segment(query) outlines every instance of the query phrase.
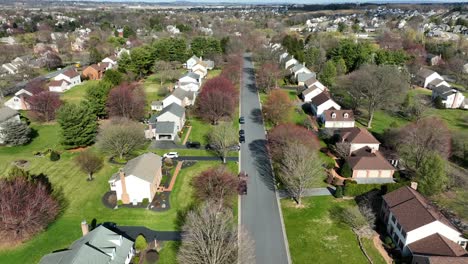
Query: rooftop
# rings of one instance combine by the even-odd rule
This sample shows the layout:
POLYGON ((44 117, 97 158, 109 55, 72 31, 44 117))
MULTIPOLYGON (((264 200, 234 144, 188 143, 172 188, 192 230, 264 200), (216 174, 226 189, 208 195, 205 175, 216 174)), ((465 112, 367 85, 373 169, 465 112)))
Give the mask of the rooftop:
POLYGON ((340 135, 342 140, 346 142, 357 144, 380 144, 380 143, 367 129, 358 127, 354 127, 352 128, 345 128, 340 130, 340 135))
POLYGON ((9 107, 5 106, 0 108, 0 122, 2 122, 6 121, 11 118, 19 114, 17 113, 19 112, 9 107))
POLYGON ((347 161, 352 169, 353 170, 396 170, 383 156, 379 151, 373 151, 369 148, 366 147, 355 151, 348 157, 347 161))
POLYGON ((467 253, 461 246, 445 237, 437 233, 431 235, 412 243, 408 245, 409 248, 413 254, 423 255, 438 256, 443 256, 458 257, 467 255, 467 253))
MULTIPOLYGON (((123 169, 126 177, 132 175, 148 182, 152 183, 157 171, 161 168, 162 164, 162 158, 158 155, 151 152, 148 152, 137 157, 127 162, 127 163, 123 169)), ((112 176, 110 180, 118 180, 120 176, 118 171, 112 176)))

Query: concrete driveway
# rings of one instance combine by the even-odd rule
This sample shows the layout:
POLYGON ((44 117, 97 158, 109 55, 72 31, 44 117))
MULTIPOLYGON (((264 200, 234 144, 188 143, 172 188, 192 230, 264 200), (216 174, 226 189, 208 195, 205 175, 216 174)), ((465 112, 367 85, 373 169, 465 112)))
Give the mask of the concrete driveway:
POLYGON ((241 166, 241 170, 246 172, 249 176, 248 183, 248 194, 241 197, 240 206, 240 221, 241 227, 246 229, 254 241, 255 245, 255 253, 256 263, 281 264, 290 263, 289 251, 280 209, 278 197, 276 191, 269 156, 267 152, 265 131, 261 111, 261 107, 258 94, 255 83, 255 76, 250 54, 244 54, 244 61, 241 94, 241 115, 245 117, 245 124, 241 125, 245 132, 246 141, 241 146, 241 154, 240 158, 241 166))

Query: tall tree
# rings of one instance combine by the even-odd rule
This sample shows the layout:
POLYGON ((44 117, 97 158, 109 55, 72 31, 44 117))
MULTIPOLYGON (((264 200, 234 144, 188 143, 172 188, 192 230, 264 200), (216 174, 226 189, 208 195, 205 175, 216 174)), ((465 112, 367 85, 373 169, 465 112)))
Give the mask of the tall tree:
POLYGON ((368 118, 367 127, 371 128, 375 110, 388 109, 393 106, 402 102, 409 87, 409 81, 408 74, 400 71, 397 67, 390 65, 363 65, 359 70, 355 71, 343 78, 341 84, 354 100, 366 106, 368 113, 368 118))
POLYGON ((211 168, 204 171, 193 179, 193 184, 195 191, 195 196, 200 200, 205 201, 212 200, 218 203, 223 203, 229 200, 236 194, 236 190, 238 183, 237 177, 227 170, 225 166, 219 166, 221 167, 211 168))
POLYGON ((207 81, 204 85, 197 99, 195 107, 198 116, 205 120, 210 122, 215 125, 223 118, 232 116, 237 102, 238 94, 232 83, 228 79, 221 77, 217 77, 207 81))
POLYGON ((116 70, 110 69, 108 70, 106 70, 106 71, 102 80, 103 80, 104 83, 108 83, 114 86, 121 84, 123 82, 123 78, 122 73, 116 70))
POLYGON ((60 108, 57 114, 57 120, 61 127, 62 138, 61 143, 68 149, 87 146, 94 143, 98 127, 96 115, 92 111, 87 105, 83 104, 78 105, 74 104, 66 104, 60 108))
MULTIPOLYGON (((107 117, 107 113, 106 104, 109 92, 112 86, 107 82, 103 82, 105 81, 88 86, 85 97, 86 103, 90 108, 93 113, 99 118, 103 118, 107 117)), ((107 71, 106 74, 107 76, 107 71)))
POLYGON ((307 188, 311 188, 313 184, 319 180, 324 178, 324 175, 321 161, 317 154, 318 150, 298 142, 288 142, 285 149, 283 149, 283 158, 280 164, 280 169, 278 175, 282 182, 286 187, 291 196, 294 198, 298 206, 302 206, 302 198, 304 195, 307 188))
POLYGON ((324 67, 319 75, 319 80, 326 86, 330 87, 334 85, 336 76, 337 76, 337 70, 334 62, 332 61, 334 60, 330 60, 326 62, 324 67))
POLYGON ((93 46, 94 47, 90 47, 89 52, 89 63, 92 64, 96 63, 101 62, 104 57, 100 51, 95 47, 93 46))
POLYGON ((10 121, 2 123, 2 130, 0 130, 0 135, 2 136, 4 144, 8 145, 13 146, 23 145, 27 143, 31 140, 31 130, 25 122, 21 121, 20 122, 16 121, 10 121))
POLYGON ((44 122, 48 122, 55 119, 55 114, 62 104, 62 102, 58 94, 48 91, 44 91, 34 96, 29 99, 30 108, 32 117, 37 120, 44 122))
POLYGON ((235 146, 237 142, 237 134, 234 128, 231 123, 223 122, 213 128, 210 133, 209 136, 210 145, 212 145, 216 151, 220 155, 223 160, 223 163, 226 163, 226 158, 229 152, 231 147, 235 146))
POLYGON ((269 92, 270 91, 274 88, 278 87, 278 79, 282 77, 282 73, 277 63, 269 62, 265 62, 258 68, 257 73, 256 79, 257 85, 261 91, 265 92, 269 92))
POLYGON ((293 109, 293 105, 287 93, 283 90, 275 89, 269 93, 268 97, 262 108, 264 113, 265 119, 270 122, 275 126, 279 124, 287 121, 290 117, 293 109))
POLYGON ((423 158, 423 159, 416 173, 416 177, 418 181, 418 191, 425 195, 435 195, 445 190, 447 186, 449 180, 446 171, 446 163, 444 159, 440 157, 437 153, 431 152, 423 158))
POLYGON ((93 180, 93 174, 100 170, 101 169, 103 165, 103 161, 101 157, 96 154, 92 153, 92 152, 88 150, 80 153, 75 159, 75 161, 82 171, 86 173, 88 176, 88 180, 93 180))
POLYGON ((111 117, 121 117, 129 119, 138 120, 142 119, 144 115, 145 99, 145 94, 141 87, 136 83, 124 83, 110 90, 107 101, 107 111, 111 117))
POLYGON ((161 86, 166 82, 164 81, 171 80, 175 74, 175 73, 179 74, 176 70, 176 66, 174 63, 166 61, 156 61, 154 64, 153 69, 158 75, 160 80, 160 84, 161 86))
POLYGON ((97 143, 98 148, 104 152, 114 156, 118 156, 121 160, 125 154, 126 155, 139 148, 143 146, 146 141, 144 135, 144 133, 142 125, 138 123, 128 120, 123 119, 119 120, 115 120, 110 124, 102 128, 98 134, 97 143))

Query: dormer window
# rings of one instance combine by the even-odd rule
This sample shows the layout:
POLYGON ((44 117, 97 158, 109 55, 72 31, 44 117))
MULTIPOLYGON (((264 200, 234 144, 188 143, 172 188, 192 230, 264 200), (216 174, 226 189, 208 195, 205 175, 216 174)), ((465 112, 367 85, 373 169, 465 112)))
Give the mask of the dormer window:
POLYGON ((345 118, 349 118, 349 114, 348 113, 344 113, 343 117, 345 118))
POLYGON ((331 116, 334 120, 336 117, 336 113, 333 112, 331 116))

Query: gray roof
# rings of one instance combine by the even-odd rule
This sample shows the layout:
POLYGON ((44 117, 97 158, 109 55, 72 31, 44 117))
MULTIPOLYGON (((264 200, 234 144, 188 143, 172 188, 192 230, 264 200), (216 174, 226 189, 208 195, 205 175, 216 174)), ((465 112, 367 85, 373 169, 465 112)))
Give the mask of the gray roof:
MULTIPOLYGON (((161 160, 162 160, 161 156, 155 154, 151 152, 148 152, 137 157, 127 162, 123 170, 126 176, 132 175, 148 182, 152 183, 157 171, 161 168, 162 164, 161 160)), ((119 171, 111 177, 111 180, 115 180, 119 178, 119 171)))
POLYGON ((159 116, 167 112, 173 113, 175 115, 179 117, 183 117, 183 116, 185 112, 185 108, 175 103, 173 103, 168 106, 162 109, 162 111, 157 115, 159 116))
POLYGON ((175 122, 165 121, 163 122, 157 122, 155 125, 155 129, 157 134, 171 134, 176 133, 175 126, 175 122))
POLYGON ((100 225, 86 235, 77 240, 66 250, 53 253, 46 255, 41 259, 40 264, 85 264, 90 263, 101 264, 121 264, 125 263, 126 258, 133 246, 133 241, 130 240, 101 225, 100 225), (111 240, 116 240, 119 245, 111 240), (114 254, 114 258, 110 257, 114 254))
POLYGON ((448 92, 452 93, 452 88, 445 85, 441 85, 432 89, 433 91, 433 93, 435 93, 439 95, 445 94, 446 93, 450 93, 448 92))
POLYGON ((429 76, 434 73, 434 71, 424 68, 420 70, 417 74, 419 76, 423 78, 427 78, 429 76))
POLYGON ((171 94, 181 100, 185 100, 183 99, 187 97, 191 100, 193 100, 194 94, 193 92, 184 90, 185 89, 175 89, 173 93, 171 94))
POLYGON ((181 77, 181 78, 186 77, 187 77, 187 76, 197 80, 199 80, 200 77, 201 76, 193 72, 188 72, 181 77))
POLYGON ((311 78, 315 78, 316 77, 316 73, 314 72, 310 73, 299 73, 297 76, 297 81, 300 82, 304 82, 309 79, 311 78))
POLYGON ((162 106, 163 104, 163 102, 161 101, 152 101, 151 105, 154 106, 162 106))
POLYGON ((203 60, 203 62, 206 66, 208 68, 214 68, 214 61, 210 60, 203 60))
POLYGON ((189 59, 194 59, 194 60, 198 61, 201 59, 195 55, 194 55, 189 59))
POLYGON ((296 63, 292 68, 291 70, 294 72, 296 72, 302 69, 302 68, 306 68, 303 64, 299 63, 296 63))
POLYGON ((15 116, 18 115, 18 112, 10 107, 5 106, 1 108, 0 109, 0 122, 2 122, 6 121, 15 116))

